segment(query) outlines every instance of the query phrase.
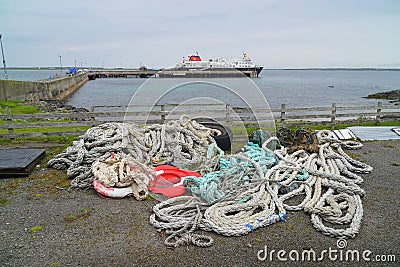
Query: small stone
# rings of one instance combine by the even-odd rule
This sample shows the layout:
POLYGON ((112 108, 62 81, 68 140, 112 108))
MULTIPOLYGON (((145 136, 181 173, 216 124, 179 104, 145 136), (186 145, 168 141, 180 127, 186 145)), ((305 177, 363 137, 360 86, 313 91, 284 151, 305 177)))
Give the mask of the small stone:
POLYGON ((115 210, 111 212, 113 213, 111 214, 120 214, 120 210, 115 210))

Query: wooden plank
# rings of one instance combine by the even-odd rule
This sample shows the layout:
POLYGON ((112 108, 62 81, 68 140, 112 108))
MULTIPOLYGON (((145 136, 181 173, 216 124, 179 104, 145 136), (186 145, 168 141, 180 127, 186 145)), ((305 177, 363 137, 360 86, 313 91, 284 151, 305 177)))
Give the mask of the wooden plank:
MULTIPOLYGON (((93 115, 89 112, 84 112, 86 113, 46 113, 26 114, 11 114, 11 118, 14 120, 21 119, 19 120, 38 119, 56 119, 54 118, 61 119, 71 119, 75 118, 80 119, 85 118, 89 118, 93 115)), ((8 117, 5 115, 0 115, 0 119, 5 119, 8 117)))
MULTIPOLYGON (((80 122, 50 122, 42 123, 22 124, 12 124, 13 129, 19 129, 38 128, 42 128, 44 127, 48 128, 63 127, 72 127, 87 126, 91 126, 94 124, 98 125, 101 122, 97 121, 82 121, 80 122)), ((0 129, 7 129, 9 126, 5 124, 0 124, 0 129)))
POLYGON ((73 131, 69 132, 37 132, 33 133, 7 134, 0 134, 0 138, 18 138, 35 137, 54 136, 66 136, 81 135, 87 132, 85 131, 73 131))

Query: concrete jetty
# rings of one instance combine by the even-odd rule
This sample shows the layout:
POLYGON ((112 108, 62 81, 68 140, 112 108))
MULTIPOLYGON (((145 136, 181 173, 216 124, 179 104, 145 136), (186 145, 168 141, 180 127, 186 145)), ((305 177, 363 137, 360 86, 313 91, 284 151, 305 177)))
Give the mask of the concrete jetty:
POLYGON ((16 100, 31 101, 35 102, 41 100, 63 99, 75 91, 83 85, 88 79, 87 73, 77 75, 73 76, 68 76, 52 80, 38 81, 26 81, 4 80, 0 80, 0 100, 16 100))
POLYGON ((154 70, 143 69, 145 68, 141 69, 123 69, 109 70, 103 69, 93 70, 93 74, 94 73, 96 78, 145 78, 150 77, 156 74, 158 72, 154 70))
POLYGON ((95 78, 146 78, 150 77, 163 78, 202 78, 225 77, 245 77, 245 76, 253 78, 259 76, 256 70, 239 71, 234 69, 168 69, 163 69, 158 71, 154 70, 149 70, 144 68, 142 69, 131 70, 127 69, 107 70, 93 70, 95 78))

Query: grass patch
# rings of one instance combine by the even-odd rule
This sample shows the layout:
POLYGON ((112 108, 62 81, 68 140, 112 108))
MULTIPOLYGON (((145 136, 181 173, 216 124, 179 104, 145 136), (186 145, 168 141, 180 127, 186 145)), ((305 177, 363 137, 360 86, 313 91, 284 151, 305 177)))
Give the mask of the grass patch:
POLYGON ((383 144, 382 147, 389 148, 396 148, 396 146, 389 144, 383 144))
POLYGON ((7 138, 0 138, 0 145, 11 145, 26 144, 27 142, 36 143, 56 143, 60 144, 71 145, 73 141, 77 139, 78 138, 77 134, 72 136, 46 136, 38 137, 20 138, 16 138, 13 140, 11 140, 7 138))
POLYGON ((357 154, 349 152, 350 151, 346 151, 346 154, 352 158, 357 160, 361 161, 361 156, 357 154))
POLYGON ((87 208, 89 209, 81 209, 78 213, 74 213, 68 214, 68 215, 64 217, 64 220, 68 222, 73 222, 79 219, 83 219, 88 218, 93 210, 92 208, 87 208))
POLYGON ((5 206, 8 205, 10 201, 9 200, 9 199, 4 198, 0 198, 0 204, 5 206))
POLYGON ((0 114, 6 114, 6 107, 10 108, 11 112, 11 114, 30 114, 39 113, 40 111, 33 105, 32 105, 28 102, 23 102, 19 100, 0 100, 0 114))
MULTIPOLYGON (((36 128, 18 128, 13 130, 14 134, 44 133, 65 132, 82 132, 88 130, 91 126, 75 126, 51 127, 51 125, 46 125, 36 128)), ((6 114, 6 109, 10 108, 12 114, 34 114, 41 112, 35 106, 28 102, 24 102, 17 100, 0 100, 0 114, 6 114)), ((13 123, 18 124, 42 124, 56 122, 69 122, 72 120, 64 119, 59 120, 55 119, 45 119, 32 118, 25 120, 13 120, 13 123)), ((41 137, 32 139, 26 138, 20 139, 23 141, 28 141, 37 140, 41 142, 46 142, 53 141, 63 143, 70 140, 69 138, 64 136, 58 137, 41 137)), ((0 138, 0 145, 8 144, 11 142, 6 138, 0 138)), ((0 134, 7 134, 9 133, 8 129, 0 129, 0 134)), ((5 120, 1 120, 0 124, 6 124, 9 123, 5 120)), ((76 136, 73 137, 76 139, 76 136)))
MULTIPOLYGON (((50 123, 67 122, 71 122, 71 120, 65 119, 46 119, 46 120, 38 118, 30 118, 28 119, 18 119, 12 120, 12 123, 15 124, 27 124, 44 123, 50 123)), ((1 120, 3 121, 0 121, 0 124, 7 124, 9 123, 5 120, 1 120)))
MULTIPOLYGON (((23 133, 41 133, 60 132, 68 132, 85 131, 92 127, 88 126, 74 126, 72 127, 48 127, 50 128, 44 127, 36 128, 14 129, 14 133, 16 134, 23 133)), ((8 129, 0 129, 0 134, 6 134, 8 133, 8 129)))
POLYGON ((34 233, 38 231, 41 231, 42 230, 42 226, 38 225, 39 226, 35 226, 29 229, 29 232, 34 233))

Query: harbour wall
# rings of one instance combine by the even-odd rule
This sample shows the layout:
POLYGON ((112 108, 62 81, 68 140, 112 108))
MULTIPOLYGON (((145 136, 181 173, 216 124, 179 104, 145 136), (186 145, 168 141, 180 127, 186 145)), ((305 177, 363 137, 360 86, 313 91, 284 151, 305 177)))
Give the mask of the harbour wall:
POLYGON ((0 100, 19 100, 36 102, 40 100, 47 100, 58 99, 62 100, 82 86, 88 79, 88 75, 86 73, 78 75, 65 77, 57 79, 44 81, 24 81, 4 80, 0 80, 0 100))

